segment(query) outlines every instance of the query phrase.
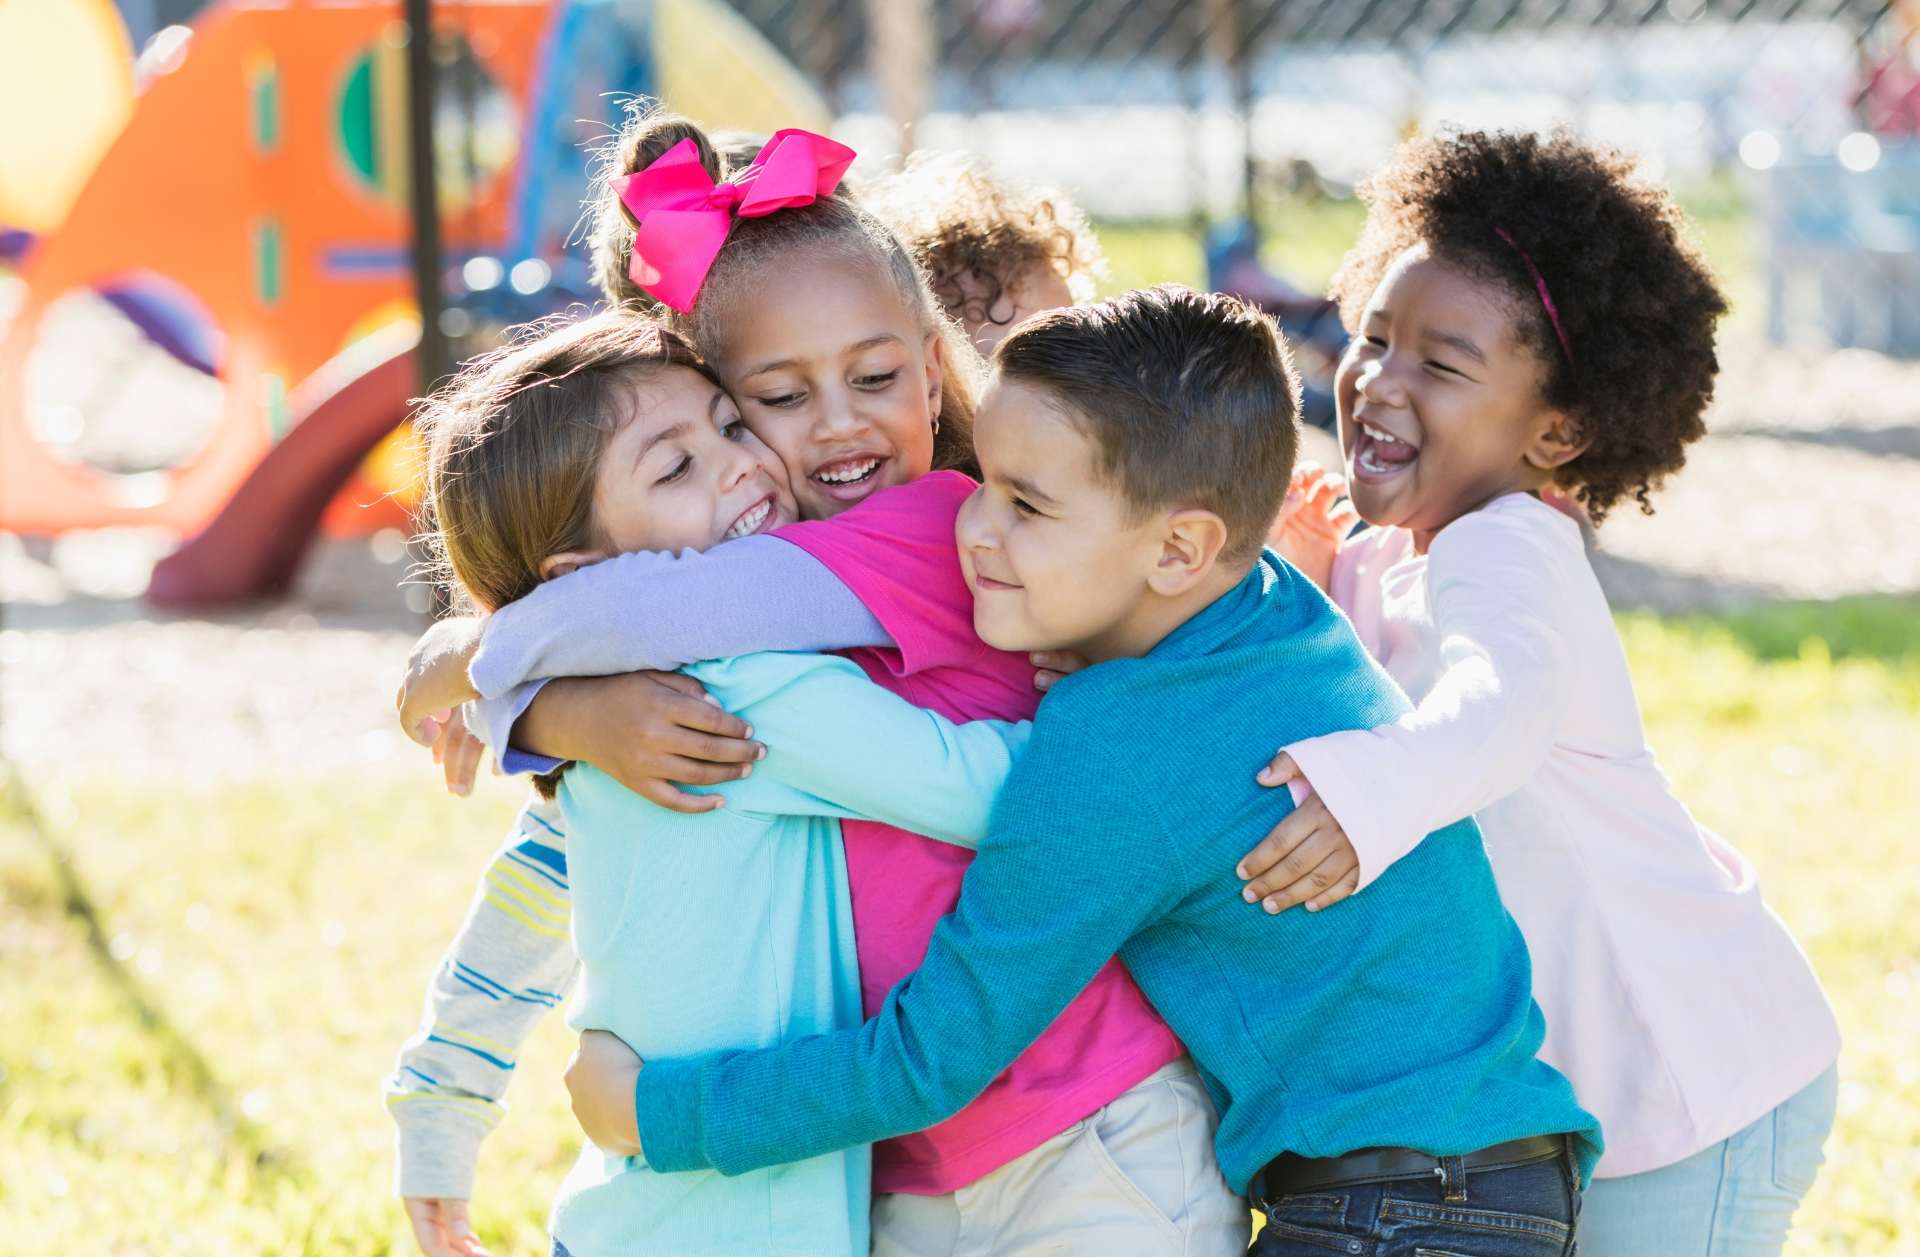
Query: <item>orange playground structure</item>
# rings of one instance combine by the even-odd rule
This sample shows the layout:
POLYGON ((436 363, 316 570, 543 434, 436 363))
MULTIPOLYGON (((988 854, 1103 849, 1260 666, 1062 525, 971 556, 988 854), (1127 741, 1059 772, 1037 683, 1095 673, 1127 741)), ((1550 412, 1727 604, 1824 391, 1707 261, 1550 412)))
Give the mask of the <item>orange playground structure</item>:
MULTIPOLYGON (((406 428, 419 332, 407 240, 405 27, 397 4, 301 0, 269 5, 217 0, 187 28, 164 30, 129 68, 120 33, 121 116, 96 108, 99 155, 90 170, 73 171, 72 143, 42 148, 0 139, 0 233, 16 257, 12 317, 0 304, 0 529, 34 533, 130 524, 166 527, 188 541, 156 569, 149 599, 171 605, 219 603, 284 589, 316 527, 349 534, 408 524, 416 472, 406 428)), ((586 143, 604 135, 620 104, 610 93, 660 96, 714 124, 762 128, 826 124, 826 110, 804 81, 719 0, 501 2, 436 4, 436 154, 449 308, 440 325, 458 345, 477 347, 479 333, 588 299, 580 259, 567 247, 585 187, 586 143)), ((96 49, 119 28, 107 0, 0 0, 0 81, 35 54, 4 35, 40 23, 42 60, 78 55, 56 25, 84 9, 95 21, 94 79, 113 87, 114 58, 96 49)), ((0 129, 33 128, 39 107, 0 87, 0 129)))

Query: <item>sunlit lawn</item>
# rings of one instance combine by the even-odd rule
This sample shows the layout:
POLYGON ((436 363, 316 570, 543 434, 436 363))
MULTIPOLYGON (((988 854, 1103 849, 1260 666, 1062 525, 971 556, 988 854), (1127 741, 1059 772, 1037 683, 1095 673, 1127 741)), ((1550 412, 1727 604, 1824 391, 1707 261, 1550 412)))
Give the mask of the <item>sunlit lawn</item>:
MULTIPOLYGON (((211 793, 98 779, 31 791, 80 886, 97 906, 110 958, 96 955, 67 909, 59 869, 23 824, 8 822, 0 846, 0 1255, 374 1254, 412 1251, 390 1188, 389 1130, 376 1085, 415 1019, 424 980, 463 911, 475 875, 508 822, 515 798, 502 786, 462 804, 436 792, 422 763, 418 775, 233 785, 211 793), (161 1020, 143 1025, 128 990, 147 1001, 161 1020)), ((1622 621, 1654 742, 1687 801, 1760 866, 1770 900, 1806 943, 1839 1009, 1847 1035, 1841 1126, 1794 1243, 1798 1253, 1920 1254, 1920 989, 1920 832, 1920 632, 1913 604, 1863 604, 1865 608, 1773 611, 1724 626, 1622 621), (1824 631, 1838 649, 1798 643, 1824 631)), ((497 1254, 542 1253, 545 1205, 577 1146, 556 1080, 569 1044, 551 1019, 523 1063, 511 1117, 488 1144, 477 1205, 479 1230, 497 1254)))

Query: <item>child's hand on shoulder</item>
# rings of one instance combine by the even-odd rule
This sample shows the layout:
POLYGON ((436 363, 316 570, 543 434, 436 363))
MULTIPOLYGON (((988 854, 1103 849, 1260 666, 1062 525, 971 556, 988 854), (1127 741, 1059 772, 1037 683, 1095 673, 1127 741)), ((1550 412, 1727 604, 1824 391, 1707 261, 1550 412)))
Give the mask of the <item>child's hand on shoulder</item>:
POLYGON ((490 1257, 489 1252, 473 1234, 468 1219, 469 1201, 457 1198, 407 1197, 402 1202, 421 1252, 427 1257, 490 1257))
POLYGON ((1347 485, 1344 477, 1307 460, 1296 467, 1285 500, 1269 532, 1267 544, 1310 578, 1324 592, 1329 589, 1332 564, 1342 541, 1360 519, 1347 496, 1347 485))
POLYGON ((451 710, 479 696, 469 678, 468 667, 481 641, 481 620, 470 617, 455 617, 438 622, 422 635, 410 652, 405 673, 396 700, 400 721, 408 737, 423 746, 432 746, 440 740, 451 710))
MULTIPOLYGON (((1248 883, 1242 894, 1247 903, 1260 902, 1268 913, 1277 913, 1302 902, 1313 913, 1347 898, 1358 887, 1360 872, 1358 857, 1346 833, 1317 794, 1308 794, 1237 867, 1236 874, 1248 883)), ((1263 787, 1276 788, 1298 781, 1304 788, 1312 788, 1289 755, 1282 751, 1255 778, 1263 787)))
POLYGON ((642 1064, 641 1059, 620 1037, 606 1031, 586 1030, 563 1078, 572 1099, 572 1109, 588 1139, 602 1152, 627 1156, 641 1156, 637 1119, 635 1089, 642 1064))

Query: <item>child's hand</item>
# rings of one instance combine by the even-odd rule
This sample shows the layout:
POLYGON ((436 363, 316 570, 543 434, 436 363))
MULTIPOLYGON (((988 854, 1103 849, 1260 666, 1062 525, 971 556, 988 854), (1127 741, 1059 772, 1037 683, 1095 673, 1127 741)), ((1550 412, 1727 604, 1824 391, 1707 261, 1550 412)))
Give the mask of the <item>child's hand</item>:
POLYGON ((434 761, 442 765, 448 792, 463 797, 470 795, 486 746, 466 725, 461 708, 455 707, 447 714, 438 738, 432 747, 434 761))
MULTIPOLYGON (((1262 901, 1266 911, 1273 914, 1303 902, 1312 913, 1348 897, 1359 886, 1359 861, 1350 840, 1317 794, 1310 794, 1240 863, 1235 873, 1249 882, 1242 895, 1247 902, 1262 901)), ((1308 784, 1289 754, 1282 752, 1256 778, 1263 787, 1279 787, 1298 779, 1303 786, 1308 784)))
POLYGON ((1034 680, 1035 688, 1043 692, 1048 691, 1061 678, 1088 667, 1089 663, 1082 655, 1072 651, 1038 651, 1030 653, 1030 661, 1037 669, 1034 680))
POLYGON ((468 1218, 468 1200, 453 1198, 409 1197, 402 1201, 418 1245, 425 1257, 491 1257, 472 1233, 468 1218))
POLYGON ((580 1044, 566 1071, 565 1082, 571 1096, 573 1112, 587 1138, 603 1152, 628 1156, 641 1155, 637 1125, 635 1089, 643 1062, 622 1039, 606 1031, 588 1030, 582 1033, 580 1044))
POLYGON ((1345 478, 1310 461, 1301 463, 1296 469, 1285 500, 1268 535, 1267 544, 1310 578, 1324 592, 1329 589, 1332 563, 1342 540, 1360 519, 1348 500, 1345 478))
POLYGON ((696 680, 679 673, 641 672, 610 677, 557 679, 545 685, 513 728, 513 746, 539 754, 592 764, 634 792, 670 810, 691 814, 724 807, 722 795, 687 793, 673 783, 709 785, 745 778, 767 749, 751 739, 753 726, 724 711, 696 680))
POLYGON ((401 724, 408 737, 423 746, 431 746, 439 740, 450 710, 479 696, 469 679, 468 666, 479 645, 481 624, 479 619, 462 617, 440 621, 422 635, 410 652, 406 672, 396 700, 401 724))

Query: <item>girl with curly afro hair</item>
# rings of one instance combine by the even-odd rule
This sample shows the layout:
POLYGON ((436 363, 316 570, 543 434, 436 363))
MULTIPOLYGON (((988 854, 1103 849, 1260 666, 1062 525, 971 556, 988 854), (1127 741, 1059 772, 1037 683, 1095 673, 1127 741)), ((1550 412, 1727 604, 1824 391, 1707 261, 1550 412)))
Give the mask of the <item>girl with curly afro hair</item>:
MULTIPOLYGON (((1798 1202, 1813 1183, 1834 1114, 1839 1030, 1816 977, 1783 923, 1762 904, 1752 865, 1676 800, 1646 743, 1627 662, 1574 518, 1581 508, 1597 522, 1625 498, 1641 504, 1700 436, 1716 370, 1713 327, 1727 307, 1672 198, 1620 155, 1561 132, 1552 135, 1452 133, 1414 139, 1360 189, 1370 217, 1331 285, 1353 337, 1335 386, 1346 478, 1309 468, 1298 475, 1271 540, 1333 596, 1370 650, 1418 706, 1394 725, 1309 739, 1286 747, 1259 776, 1263 784, 1310 783, 1311 793, 1242 864, 1248 902, 1317 910, 1365 887, 1433 830, 1473 814, 1481 825, 1506 904, 1529 942, 1546 1035, 1540 1058, 1565 1072, 1608 1141, 1578 1225, 1583 1257, 1779 1256, 1798 1202), (1356 513, 1374 527, 1348 538, 1356 513)), ((1312 1230, 1315 1217, 1275 1219, 1312 1230)))

